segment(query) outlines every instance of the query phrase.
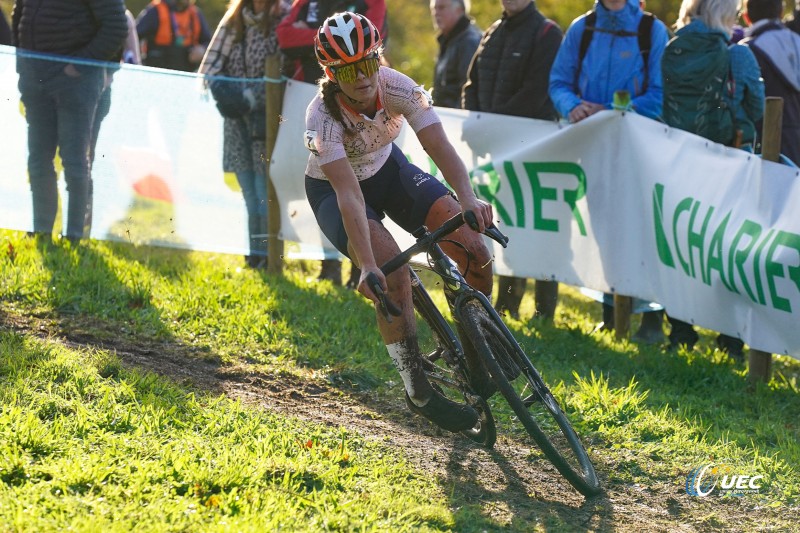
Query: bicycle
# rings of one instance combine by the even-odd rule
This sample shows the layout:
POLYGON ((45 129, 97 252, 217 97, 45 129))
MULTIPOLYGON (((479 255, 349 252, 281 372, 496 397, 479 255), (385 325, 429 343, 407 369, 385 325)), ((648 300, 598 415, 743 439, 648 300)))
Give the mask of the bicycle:
MULTIPOLYGON (((416 243, 384 264, 380 269, 387 275, 407 265, 412 281, 412 293, 415 310, 430 327, 436 347, 424 357, 425 370, 431 384, 444 394, 464 401, 479 413, 478 423, 473 428, 460 432, 468 438, 490 449, 496 442, 497 425, 488 402, 473 390, 462 342, 431 298, 410 262, 418 253, 425 253, 428 259, 427 267, 441 279, 452 318, 459 324, 469 343, 479 355, 485 370, 516 416, 503 418, 503 422, 522 427, 548 459, 571 485, 586 497, 601 493, 600 484, 591 461, 578 436, 539 373, 484 294, 470 286, 455 264, 439 246, 439 242, 466 222, 459 213, 432 232, 423 226, 413 233, 416 243)), ((399 309, 384 295, 376 276, 372 275, 367 282, 380 301, 379 308, 387 319, 399 315, 399 309)), ((483 233, 506 248, 509 239, 494 227, 490 227, 483 233)), ((473 217, 469 224, 477 229, 477 222, 473 217)))

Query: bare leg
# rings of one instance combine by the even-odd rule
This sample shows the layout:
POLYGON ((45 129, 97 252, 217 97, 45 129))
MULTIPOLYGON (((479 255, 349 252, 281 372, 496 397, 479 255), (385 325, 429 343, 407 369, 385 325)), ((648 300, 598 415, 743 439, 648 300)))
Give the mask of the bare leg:
MULTIPOLYGON (((451 234, 449 238, 464 245, 468 252, 462 247, 452 243, 442 242, 441 246, 445 253, 457 263, 461 272, 466 272, 466 279, 469 284, 491 298, 492 286, 492 256, 484 243, 482 235, 474 231, 465 225, 455 232, 451 234)), ((452 197, 448 195, 440 198, 433 204, 426 218, 426 225, 431 229, 436 229, 453 216, 462 211, 459 203, 452 197)))
MULTIPOLYGON (((393 319, 392 323, 387 322, 382 314, 376 310, 377 324, 388 351, 403 380, 407 396, 408 405, 411 410, 427 418, 441 427, 450 431, 460 431, 473 427, 478 419, 478 413, 471 407, 451 401, 434 390, 428 380, 422 365, 422 356, 418 343, 410 280, 410 275, 404 267, 386 277, 388 298, 400 308, 401 315, 393 319)), ((376 220, 368 220, 373 255, 378 265, 383 264, 400 252, 396 242, 386 228, 376 220)), ((351 250, 351 257, 355 257, 351 250)))
MULTIPOLYGON (((393 318, 392 324, 388 322, 376 308, 377 323, 382 338, 404 381, 410 398, 419 403, 425 402, 432 395, 432 389, 423 371, 420 358, 421 352, 418 344, 415 318, 411 290, 410 277, 406 269, 402 268, 387 276, 388 298, 401 309, 401 316, 393 318)), ((394 239, 385 227, 376 220, 368 220, 372 248, 377 264, 381 265, 399 253, 400 249, 394 239)), ((350 256, 355 257, 351 250, 350 256)))

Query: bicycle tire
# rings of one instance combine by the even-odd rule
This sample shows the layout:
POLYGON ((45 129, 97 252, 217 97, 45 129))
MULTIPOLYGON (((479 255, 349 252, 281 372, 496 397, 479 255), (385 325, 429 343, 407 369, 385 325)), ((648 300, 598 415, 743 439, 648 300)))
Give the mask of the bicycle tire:
POLYGON ((594 467, 577 434, 538 372, 517 342, 510 340, 478 299, 470 299, 459 306, 460 317, 469 340, 481 357, 490 376, 528 434, 547 458, 573 487, 585 496, 593 496, 602 492, 594 467), (512 383, 524 383, 523 393, 529 386, 533 394, 523 399, 512 383), (507 372, 513 375, 518 370, 518 375, 509 380, 507 372))
POLYGON ((474 408, 479 413, 478 421, 474 427, 460 432, 463 436, 491 450, 496 441, 496 425, 488 403, 480 396, 470 389, 464 367, 463 358, 456 355, 457 349, 454 344, 458 338, 438 310, 418 278, 413 293, 413 301, 418 315, 430 331, 433 348, 429 353, 423 354, 426 376, 433 387, 450 400, 458 402, 464 402, 474 408), (430 313, 438 313, 433 317, 430 313))

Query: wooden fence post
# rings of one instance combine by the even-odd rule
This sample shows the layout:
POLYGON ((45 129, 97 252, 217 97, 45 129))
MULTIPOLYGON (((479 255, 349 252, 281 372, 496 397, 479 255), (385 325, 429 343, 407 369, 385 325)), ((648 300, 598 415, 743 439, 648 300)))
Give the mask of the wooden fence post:
POLYGON ((281 63, 280 54, 267 55, 265 66, 265 76, 270 80, 266 84, 266 159, 265 163, 268 194, 268 241, 267 245, 268 253, 267 271, 272 274, 281 274, 283 265, 284 243, 278 237, 281 227, 281 211, 270 170, 271 157, 273 153, 281 117, 282 104, 285 85, 284 82, 277 82, 281 77, 281 63))
MULTIPOLYGON (((622 340, 627 338, 630 330, 630 320, 632 308, 632 297, 621 295, 615 293, 613 297, 614 310, 613 308, 615 339, 622 340)), ((631 104, 631 96, 629 91, 623 90, 614 91, 613 100, 613 108, 619 110, 625 111, 629 109, 631 104)))
MULTIPOLYGON (((762 134, 762 159, 775 162, 779 162, 780 154, 782 121, 783 109, 783 99, 779 97, 766 97, 762 134)), ((760 382, 768 382, 771 378, 772 354, 751 348, 749 352, 749 381, 753 384, 760 382)))
POLYGON ((613 295, 614 305, 614 322, 615 338, 619 340, 627 339, 630 328, 630 321, 632 309, 632 297, 616 294, 613 295))

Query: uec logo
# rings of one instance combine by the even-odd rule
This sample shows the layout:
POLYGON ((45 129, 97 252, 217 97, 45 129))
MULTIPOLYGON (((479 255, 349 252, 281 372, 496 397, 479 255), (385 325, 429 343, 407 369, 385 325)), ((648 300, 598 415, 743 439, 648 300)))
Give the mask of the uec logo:
POLYGON ((703 497, 710 495, 715 489, 719 489, 720 495, 741 496, 746 493, 755 494, 759 493, 761 486, 756 481, 763 479, 764 475, 755 475, 757 476, 734 474, 731 465, 710 463, 692 470, 686 478, 686 491, 688 495, 703 497))

